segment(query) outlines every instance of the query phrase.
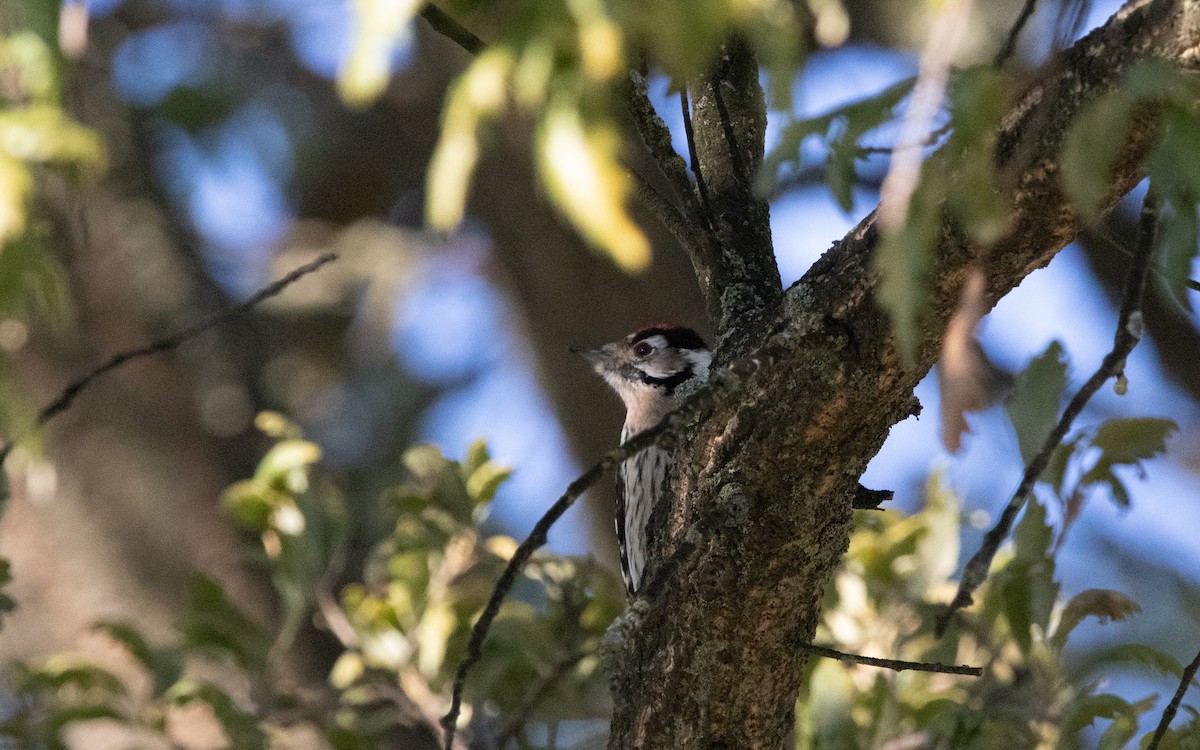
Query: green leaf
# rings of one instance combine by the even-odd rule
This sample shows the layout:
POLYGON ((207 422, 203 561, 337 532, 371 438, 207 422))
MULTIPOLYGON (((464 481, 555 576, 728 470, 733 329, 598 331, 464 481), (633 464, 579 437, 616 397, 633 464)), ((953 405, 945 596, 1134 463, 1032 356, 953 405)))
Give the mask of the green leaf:
POLYGON ((1122 507, 1127 507, 1130 503, 1128 492, 1121 479, 1114 474, 1113 469, 1117 466, 1140 466, 1140 461, 1164 454, 1166 438, 1179 428, 1172 420, 1163 418, 1129 418, 1111 420, 1102 424, 1092 440, 1093 447, 1099 448, 1102 452, 1097 462, 1081 479, 1081 484, 1105 484, 1109 486, 1115 502, 1122 507))
POLYGON ((1022 461, 1027 465, 1040 449, 1058 420, 1060 402, 1067 383, 1067 360, 1062 345, 1054 340, 1043 353, 1034 358, 1016 380, 1013 392, 1007 403, 1007 410, 1016 433, 1022 461))
POLYGON ((626 203, 632 189, 629 173, 619 162, 619 140, 615 130, 602 123, 586 121, 571 103, 554 102, 549 107, 537 132, 537 162, 543 183, 558 208, 588 242, 606 254, 623 270, 630 273, 646 270, 652 256, 649 242, 627 212, 626 203))
POLYGON ((1180 678, 1183 673, 1183 667, 1179 661, 1172 656, 1151 646, 1140 644, 1121 644, 1113 647, 1103 649, 1089 656, 1080 666, 1080 673, 1085 674, 1098 670, 1102 666, 1121 663, 1134 663, 1154 670, 1164 675, 1180 678))
POLYGON ((1089 222, 1095 222, 1109 193, 1109 177, 1125 138, 1132 114, 1133 102, 1125 90, 1119 88, 1106 94, 1082 110, 1070 125, 1064 137, 1061 164, 1064 186, 1077 211, 1089 222))
POLYGON ((910 367, 915 360, 917 344, 921 337, 921 324, 928 300, 927 275, 941 221, 941 206, 946 187, 944 160, 932 158, 925 162, 919 183, 912 196, 905 224, 897 230, 883 232, 873 264, 879 276, 876 293, 879 304, 889 315, 897 349, 905 365, 910 367))
POLYGON ((766 157, 755 178, 755 190, 760 197, 769 197, 776 189, 781 168, 790 163, 799 168, 801 159, 801 146, 807 138, 815 136, 822 139, 829 151, 826 175, 827 184, 843 210, 848 211, 853 207, 852 190, 857 177, 855 163, 863 154, 858 144, 863 135, 893 118, 895 108, 911 90, 915 79, 907 79, 889 87, 877 95, 860 100, 818 116, 789 123, 781 131, 779 142, 766 157))
POLYGON ((1119 713, 1101 736, 1096 746, 1097 750, 1122 750, 1135 736, 1139 727, 1138 717, 1152 708, 1157 700, 1157 695, 1152 695, 1130 706, 1130 710, 1119 713))
POLYGON ((125 623, 102 621, 93 625, 93 629, 106 635, 124 647, 126 651, 148 670, 152 670, 154 660, 152 651, 149 645, 141 635, 131 626, 125 623))
POLYGON ((482 439, 478 439, 469 446, 467 453, 462 463, 464 479, 468 479, 472 474, 490 460, 490 453, 488 449, 486 441, 482 439))
MULTIPOLYGON (((0 557, 0 590, 12 582, 11 565, 10 561, 6 558, 0 557)), ((16 602, 12 597, 5 593, 0 593, 0 618, 16 609, 16 602)), ((0 468, 0 482, 6 481, 5 472, 0 468)), ((0 501, 0 512, 3 508, 2 501, 0 501)), ((0 492, 8 488, 0 487, 0 492)), ((0 626, 2 626, 2 619, 0 619, 0 626)), ((0 496, 5 497, 6 493, 0 496)))
POLYGON ((1188 282, 1200 239, 1200 223, 1197 216, 1197 205, 1193 202, 1182 202, 1177 205, 1175 201, 1164 201, 1160 234, 1159 256, 1162 269, 1161 282, 1170 297, 1184 310, 1192 310, 1188 282))
POLYGON ((1088 616, 1094 616, 1104 623, 1111 621, 1120 621, 1132 614, 1140 613, 1141 609, 1137 603, 1120 592, 1101 589, 1087 589, 1074 596, 1064 609, 1051 642, 1058 648, 1062 648, 1073 629, 1088 616))
POLYGON ((500 485, 512 475, 512 468, 489 461, 473 472, 467 482, 467 492, 476 503, 481 504, 489 502, 494 496, 500 485))
POLYGON ((240 750, 267 750, 267 737, 259 727, 255 716, 239 707, 227 693, 214 685, 206 683, 196 683, 186 679, 177 684, 171 691, 168 697, 176 704, 182 705, 195 701, 203 702, 210 706, 229 739, 230 747, 240 750))
POLYGON ((192 579, 190 601, 180 626, 186 648, 203 652, 227 654, 244 669, 255 671, 265 668, 270 642, 261 629, 247 618, 227 599, 223 590, 215 581, 201 574, 195 574, 192 579))
POLYGON ((1012 636, 1024 653, 1028 652, 1032 644, 1031 632, 1033 623, 1032 604, 1032 583, 1028 566, 1011 564, 995 580, 1000 589, 1004 614, 1009 624, 1012 636))
POLYGON ((1114 719, 1118 716, 1132 713, 1133 709, 1128 702, 1118 696, 1110 694, 1087 695, 1077 699, 1063 723, 1064 734, 1068 737, 1074 737, 1083 729, 1093 725, 1096 718, 1114 719))
POLYGON ((1002 237, 1011 222, 1011 211, 1001 197, 997 186, 995 164, 995 147, 1001 121, 1009 110, 1011 95, 1009 82, 1003 73, 990 66, 978 66, 958 73, 950 82, 949 92, 952 133, 946 144, 947 151, 951 152, 955 168, 954 188, 947 193, 947 205, 969 237, 975 242, 984 245, 994 243, 1002 237))
POLYGON ((1005 614, 1012 628, 1014 637, 1023 650, 1028 651, 1032 643, 1032 626, 1036 624, 1042 634, 1047 634, 1048 624, 1058 595, 1059 585, 1054 579, 1055 563, 1049 551, 1054 532, 1046 521, 1046 509, 1033 497, 1026 504, 1025 511, 1013 534, 1015 557, 1002 572, 1002 597, 1005 614))

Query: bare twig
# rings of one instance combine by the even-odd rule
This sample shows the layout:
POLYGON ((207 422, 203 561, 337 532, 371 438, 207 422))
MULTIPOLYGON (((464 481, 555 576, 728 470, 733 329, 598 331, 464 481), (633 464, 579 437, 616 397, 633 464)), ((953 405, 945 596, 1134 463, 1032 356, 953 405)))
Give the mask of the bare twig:
POLYGON ((1145 750, 1156 750, 1174 718, 1180 706, 1184 696, 1200 668, 1200 652, 1191 663, 1186 666, 1181 677, 1180 683, 1174 695, 1164 711, 1154 734, 1145 750))
POLYGON ((687 166, 683 158, 675 151, 670 130, 655 110, 650 100, 645 76, 636 71, 631 71, 629 85, 626 92, 626 105, 634 119, 638 131, 650 154, 671 185, 683 208, 683 214, 698 223, 704 222, 705 218, 687 173, 687 166))
POLYGON ((1039 451, 1029 462, 1018 487, 996 523, 986 534, 980 548, 966 565, 956 596, 937 620, 936 632, 940 637, 958 610, 971 604, 974 591, 985 581, 992 561, 1001 544, 1008 537, 1016 517, 1025 504, 1038 478, 1046 468, 1053 453, 1068 433, 1073 423, 1091 398, 1108 379, 1115 377, 1119 383, 1123 381, 1126 358, 1139 341, 1143 327, 1141 305, 1155 243, 1160 204, 1152 189, 1147 194, 1142 207, 1136 248, 1126 281, 1112 349, 1095 372, 1069 402, 1057 424, 1044 441, 1039 451))
POLYGON ((691 168, 696 180, 696 185, 702 204, 707 225, 711 228, 715 225, 706 184, 700 167, 687 91, 683 89, 680 93, 681 108, 691 168))
POLYGON ((480 658, 483 643, 503 601, 511 590, 517 576, 535 551, 545 544, 550 529, 581 495, 607 472, 628 458, 673 434, 682 427, 710 411, 719 396, 732 388, 738 381, 758 369, 759 361, 746 358, 712 375, 703 387, 666 416, 655 426, 634 436, 605 455, 568 485, 567 489, 536 523, 528 536, 518 547, 506 565, 472 631, 463 660, 459 664, 453 684, 450 710, 440 721, 445 733, 444 748, 451 750, 461 709, 464 688, 467 675, 480 658))
POLYGON ((453 18, 432 3, 424 3, 420 14, 431 26, 436 31, 457 44, 472 55, 478 55, 486 46, 485 42, 453 18))
MULTIPOLYGON (((69 408, 77 397, 98 378, 132 361, 173 350, 190 339, 238 315, 245 313, 266 300, 279 294, 296 281, 335 260, 337 256, 333 253, 325 253, 314 260, 299 267, 242 302, 183 329, 170 336, 155 340, 143 347, 118 353, 86 374, 68 384, 59 396, 39 411, 34 428, 40 428, 56 416, 69 408)), ((22 438, 18 437, 0 449, 0 465, 5 460, 12 449, 22 438)))
POLYGON ((804 651, 816 655, 854 664, 858 664, 890 669, 898 672, 905 671, 920 671, 925 672, 974 676, 982 676, 983 668, 966 665, 951 665, 934 662, 918 662, 871 657, 847 653, 830 648, 811 644, 806 644, 799 647, 804 651))
POLYGON ((1004 66, 1015 51, 1017 41, 1021 32, 1035 10, 1037 0, 1026 0, 1013 25, 1010 29, 1004 44, 997 54, 994 60, 994 66, 1000 68, 1004 66))
POLYGON ((952 130, 952 125, 948 122, 927 133, 924 138, 914 141, 902 142, 892 146, 859 146, 855 149, 859 155, 892 154, 908 150, 919 150, 934 145, 952 130))

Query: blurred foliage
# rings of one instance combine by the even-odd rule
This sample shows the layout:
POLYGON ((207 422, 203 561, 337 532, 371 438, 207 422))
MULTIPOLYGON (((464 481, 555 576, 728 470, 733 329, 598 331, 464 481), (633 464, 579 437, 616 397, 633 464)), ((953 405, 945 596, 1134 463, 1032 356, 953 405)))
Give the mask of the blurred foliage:
MULTIPOLYGON (((906 518, 892 511, 859 512, 846 563, 829 592, 817 640, 834 642, 843 650, 889 658, 984 666, 984 676, 975 678, 920 672, 899 673, 819 659, 810 660, 797 706, 796 750, 903 747, 969 750, 1024 748, 1124 747, 1138 732, 1138 718, 1155 706, 1155 695, 1133 703, 1104 691, 1106 677, 1132 663, 1177 679, 1183 671, 1176 659, 1149 646, 1125 644, 1095 654, 1084 669, 1067 669, 1062 653, 1074 628, 1087 617, 1110 623, 1138 613, 1137 604, 1120 592, 1090 589, 1064 601, 1055 578, 1055 534, 1042 505, 1032 501, 978 599, 979 604, 940 641, 933 636, 933 623, 943 603, 954 595, 960 529, 960 502, 936 474, 927 485, 925 510, 906 518)), ((1172 731, 1165 747, 1182 747, 1200 728, 1192 711, 1189 723, 1172 731)))
POLYGON ((1172 299, 1185 309, 1191 309, 1186 291, 1192 260, 1196 257, 1200 232, 1196 211, 1200 195, 1200 118, 1194 104, 1200 97, 1200 80, 1164 62, 1151 60, 1132 67, 1121 86, 1097 100, 1072 123, 1063 146, 1063 185, 1085 219, 1094 223, 1109 200, 1105 179, 1120 157, 1125 136, 1134 123, 1147 117, 1160 117, 1160 138, 1148 161, 1151 186, 1165 206, 1159 233, 1158 275, 1172 299))
MULTIPOLYGON (((1012 86, 1005 73, 985 66, 954 72, 947 91, 948 121, 923 144, 897 144, 892 148, 930 148, 942 133, 949 133, 943 146, 926 159, 903 227, 882 237, 875 261, 880 274, 879 301, 889 312, 900 352, 910 360, 928 298, 926 274, 940 227, 947 220, 975 246, 985 248, 1003 237, 1008 228, 1009 209, 1000 198, 995 163, 996 140, 1001 119, 1010 105, 1012 86)), ((1132 124, 1151 116, 1161 118, 1160 137, 1148 161, 1150 181, 1164 202, 1157 275, 1178 304, 1188 308, 1187 281, 1198 248, 1200 185, 1200 121, 1193 104, 1200 98, 1200 80, 1163 61, 1145 61, 1131 68, 1123 83, 1088 106, 1070 123, 1061 151, 1063 185, 1078 210, 1087 221, 1095 222, 1109 201, 1107 182, 1132 124)), ((912 78, 818 117, 787 123, 775 148, 768 155, 755 183, 760 195, 770 195, 803 165, 805 144, 819 143, 824 149, 824 180, 843 210, 851 211, 860 163, 876 150, 861 145, 864 137, 897 120, 896 110, 913 88, 912 78)))
MULTIPOLYGON (((265 748, 298 721, 316 730, 335 748, 368 748, 397 728, 425 722, 448 706, 450 683, 474 622, 516 542, 484 531, 488 505, 510 470, 492 461, 484 444, 476 443, 462 462, 450 461, 429 445, 413 448, 403 456, 410 478, 383 497, 394 517, 393 531, 378 543, 358 579, 336 594, 347 533, 339 491, 319 466, 320 450, 280 415, 264 412, 256 422, 275 441, 252 477, 229 487, 222 501, 232 516, 258 539, 251 554, 268 568, 280 599, 279 624, 267 630, 241 613, 215 581, 197 574, 173 642, 155 644, 129 623, 102 622, 95 628, 123 647, 136 666, 135 674, 58 655, 38 665, 14 664, 9 686, 18 707, 0 726, 0 737, 17 740, 21 747, 66 748, 71 728, 88 721, 113 721, 140 735, 173 739, 172 719, 184 706, 199 705, 233 748, 265 748), (314 620, 337 637, 343 650, 330 672, 328 696, 318 699, 279 687, 282 663, 298 630, 314 620)), ((624 588, 617 578, 588 560, 539 553, 531 561, 513 599, 502 606, 483 657, 467 686, 476 730, 523 739, 528 731, 571 719, 606 719, 609 709, 607 686, 598 669, 598 642, 623 605, 624 588)))
MULTIPOLYGON (((948 86, 948 121, 924 142, 896 144, 891 149, 928 149, 944 136, 946 142, 926 160, 909 204, 907 222, 897 230, 883 233, 874 261, 880 275, 879 302, 890 314, 898 348, 911 361, 928 295, 926 275, 943 218, 951 221, 975 244, 985 247, 1001 238, 1009 226, 1008 207, 1001 201, 995 169, 995 150, 999 124, 1011 101, 1011 85, 1004 73, 988 67, 976 67, 954 72, 948 86)), ((853 187, 858 181, 858 164, 878 149, 862 146, 862 138, 897 120, 896 110, 912 91, 913 78, 890 86, 881 93, 838 108, 826 114, 787 125, 759 173, 756 186, 760 194, 769 195, 803 164, 805 143, 819 142, 825 153, 824 180, 845 212, 853 208, 853 187)))
MULTIPOLYGON (((102 720, 170 740, 179 710, 198 705, 232 748, 266 748, 299 722, 319 733, 333 748, 368 748, 399 727, 430 720, 445 709, 456 666, 463 655, 470 630, 516 542, 485 531, 488 504, 511 470, 494 462, 480 442, 460 462, 447 459, 431 446, 414 447, 403 456, 409 479, 385 495, 395 526, 377 545, 354 582, 335 595, 346 531, 337 484, 319 466, 320 451, 281 415, 264 412, 257 425, 275 440, 252 477, 229 487, 225 507, 257 540, 254 553, 272 574, 282 610, 277 627, 265 629, 242 614, 213 580, 197 575, 173 643, 154 644, 128 623, 104 622, 95 627, 126 650, 139 676, 59 655, 37 665, 14 664, 8 685, 17 706, 0 725, 0 735, 37 748, 65 748, 71 728, 102 720), (298 629, 310 621, 332 632, 342 645, 323 698, 286 691, 277 678, 281 660, 298 629)), ((938 612, 955 589, 962 511, 957 497, 937 474, 928 481, 925 510, 905 518, 893 511, 859 512, 845 564, 828 591, 817 639, 851 652, 910 660, 982 665, 983 678, 848 666, 828 659, 810 659, 797 705, 796 749, 908 747, 971 749, 1092 747, 1123 747, 1137 735, 1139 717, 1155 706, 1155 695, 1133 702, 1104 691, 1107 676, 1130 665, 1177 678, 1183 672, 1178 660, 1145 644, 1120 644, 1093 653, 1072 670, 1062 658, 1072 633, 1083 620, 1116 621, 1138 614, 1139 604, 1120 592, 1092 588, 1064 601, 1055 574, 1055 555, 1070 519, 1064 514, 1056 529, 1041 501, 1031 501, 973 608, 940 640, 932 633, 938 612)), ((566 720, 597 720, 600 730, 611 708, 598 658, 598 643, 625 603, 621 582, 589 561, 542 553, 534 556, 512 598, 504 604, 468 683, 466 720, 475 739, 534 747, 566 720)), ((1112 420, 1073 439, 1080 485, 1119 484, 1111 469, 1159 454, 1168 426, 1164 420, 1112 420)), ((1055 344, 1021 376, 1024 387, 1042 389, 1061 382, 1065 364, 1055 344)), ((1200 733, 1200 721, 1189 706, 1190 721, 1172 731, 1163 747, 1184 748, 1200 733)), ((1017 434, 1044 428, 1044 420, 1026 408, 1012 408, 1017 434)))
MULTIPOLYGON (((724 41, 734 34, 746 39, 769 75, 772 102, 786 107, 801 57, 802 23, 791 3, 781 0, 750 3, 722 0, 663 0, 649 4, 625 1, 571 0, 562 3, 527 0, 508 6, 486 47, 454 84, 446 102, 441 137, 429 170, 427 217, 434 229, 452 229, 462 220, 473 170, 488 136, 487 125, 512 109, 535 124, 535 148, 538 170, 551 200, 585 238, 629 272, 644 269, 650 261, 650 245, 625 208, 632 187, 628 171, 622 166, 615 102, 627 83, 628 70, 653 65, 678 85, 709 73, 720 56, 724 41)), ((358 75, 351 66, 342 77, 344 90, 366 90, 363 80, 372 80, 377 91, 384 79, 358 75)), ((450 8, 457 17, 469 17, 484 4, 463 1, 450 8)), ((376 8, 390 3, 359 3, 376 8)), ((418 8, 404 4, 410 14, 418 8)))
MULTIPOLYGON (((33 412, 12 380, 9 352, 23 344, 33 323, 44 323, 54 331, 64 328, 70 316, 70 299, 63 270, 48 246, 52 230, 44 206, 39 204, 36 187, 51 171, 74 182, 87 174, 101 171, 105 165, 105 150, 98 133, 75 122, 63 109, 61 94, 62 58, 52 36, 53 28, 40 29, 26 28, 9 33, 0 28, 0 324, 7 325, 7 335, 0 337, 0 419, 0 428, 10 435, 27 430, 33 419, 33 412)), ((24 4, 12 9, 19 15, 24 4)))

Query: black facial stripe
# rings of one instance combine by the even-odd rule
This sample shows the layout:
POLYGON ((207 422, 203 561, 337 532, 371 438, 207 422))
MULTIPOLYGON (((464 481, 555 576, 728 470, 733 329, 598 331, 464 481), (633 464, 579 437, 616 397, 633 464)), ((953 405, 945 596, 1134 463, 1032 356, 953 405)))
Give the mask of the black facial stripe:
POLYGON ((655 377, 639 371, 642 383, 653 386, 665 388, 668 394, 673 393, 676 388, 683 383, 693 377, 692 369, 690 365, 683 370, 668 377, 663 378, 655 377))
POLYGON ((653 336, 660 335, 664 337, 668 346, 673 348, 694 350, 708 348, 702 338, 694 331, 688 328, 669 326, 653 326, 641 330, 635 333, 631 343, 636 343, 653 336))

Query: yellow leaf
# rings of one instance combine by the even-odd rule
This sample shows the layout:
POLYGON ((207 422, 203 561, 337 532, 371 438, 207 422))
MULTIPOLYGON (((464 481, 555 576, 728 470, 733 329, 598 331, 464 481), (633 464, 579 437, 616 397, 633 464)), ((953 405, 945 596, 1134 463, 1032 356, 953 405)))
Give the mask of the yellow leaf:
POLYGON ((26 202, 32 186, 32 180, 28 171, 21 162, 0 155, 0 246, 8 239, 19 235, 24 232, 26 216, 26 202))
POLYGON ((608 128, 596 126, 586 129, 576 109, 560 103, 551 107, 541 126, 538 154, 541 173, 554 201, 586 239, 608 254, 624 271, 633 272, 644 270, 650 262, 650 246, 644 235, 628 215, 624 205, 630 191, 630 177, 617 161, 616 139, 608 128))
POLYGON ((517 542, 511 537, 503 535, 498 535, 487 538, 485 545, 488 551, 500 558, 506 561, 510 559, 516 551, 518 546, 517 542))
POLYGON ((441 137, 432 157, 429 170, 426 220, 434 230, 451 231, 462 221, 469 182, 478 158, 477 130, 483 120, 494 115, 504 104, 506 97, 506 82, 514 63, 512 54, 503 48, 489 48, 476 59, 458 81, 448 96, 441 137))
POLYGON ((391 58, 398 42, 407 35, 410 22, 422 5, 422 0, 354 0, 352 5, 355 19, 352 47, 338 74, 338 89, 344 101, 351 106, 364 106, 377 98, 386 85, 391 73, 391 58))

